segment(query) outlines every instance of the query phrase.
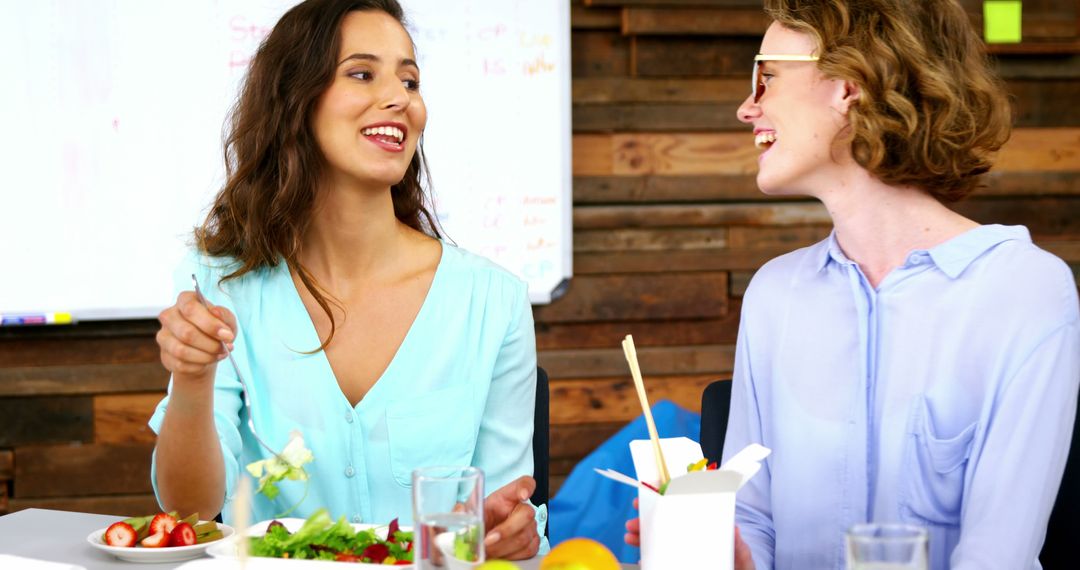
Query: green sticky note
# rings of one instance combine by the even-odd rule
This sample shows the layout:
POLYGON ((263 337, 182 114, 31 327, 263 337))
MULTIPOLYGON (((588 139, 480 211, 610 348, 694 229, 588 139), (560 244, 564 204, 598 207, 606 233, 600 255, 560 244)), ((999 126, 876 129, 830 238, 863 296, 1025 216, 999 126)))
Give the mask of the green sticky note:
POLYGON ((984 0, 984 38, 986 43, 1017 43, 1021 41, 1022 2, 1018 0, 984 0))

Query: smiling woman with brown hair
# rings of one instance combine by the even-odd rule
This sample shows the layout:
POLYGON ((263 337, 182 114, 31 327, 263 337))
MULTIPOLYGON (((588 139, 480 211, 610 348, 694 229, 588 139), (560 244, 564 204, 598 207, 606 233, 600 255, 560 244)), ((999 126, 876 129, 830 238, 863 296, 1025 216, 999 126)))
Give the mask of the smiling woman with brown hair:
POLYGON ((226 147, 227 179, 203 226, 195 231, 195 249, 177 271, 178 302, 161 313, 158 340, 163 364, 173 373, 169 393, 150 422, 159 435, 151 477, 164 508, 211 515, 230 503, 244 465, 273 456, 258 443, 250 426, 275 449, 283 449, 292 429, 301 430, 315 457, 310 485, 284 483, 277 498, 257 497, 252 506, 256 520, 270 518, 297 502, 301 517, 323 507, 354 522, 386 523, 395 518, 411 520, 411 471, 430 465, 473 465, 483 469, 491 493, 485 504, 489 556, 520 559, 537 553, 544 516, 525 501, 533 491, 531 452, 536 365, 531 309, 524 282, 491 263, 440 240, 420 182, 424 171, 420 140, 428 117, 420 89, 420 71, 400 6, 393 0, 307 0, 284 15, 258 50, 234 112, 226 147), (220 342, 228 343, 251 398, 245 407, 240 382, 232 368, 216 365, 225 355, 220 342), (193 273, 211 305, 205 308, 190 290, 193 273))
MULTIPOLYGON (((1034 570, 1065 465, 1080 386, 1080 308, 1073 274, 1061 260, 1035 246, 1024 226, 980 225, 944 205, 974 190, 1010 131, 1007 99, 962 8, 952 0, 766 0, 766 11, 773 19, 753 64, 751 93, 737 111, 739 119, 752 127, 760 152, 757 184, 768 195, 809 195, 824 203, 835 229, 824 241, 773 259, 757 271, 744 294, 723 458, 754 442, 774 450, 763 469, 739 491, 736 508, 736 568, 843 569, 845 530, 861 522, 922 525, 929 533, 930 569, 1034 570)), ((628 541, 636 541, 637 521, 630 521, 628 541)))

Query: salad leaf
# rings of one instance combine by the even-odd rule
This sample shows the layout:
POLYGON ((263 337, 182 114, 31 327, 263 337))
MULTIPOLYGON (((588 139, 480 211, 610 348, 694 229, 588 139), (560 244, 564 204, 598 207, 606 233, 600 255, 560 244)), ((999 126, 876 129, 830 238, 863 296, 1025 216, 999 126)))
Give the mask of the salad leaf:
MULTIPOLYGON (((396 561, 412 561, 413 532, 397 530, 390 535, 393 541, 380 539, 373 529, 356 531, 342 516, 335 523, 326 509, 319 509, 308 518, 300 529, 291 534, 283 525, 271 525, 264 536, 251 538, 249 551, 253 556, 283 558, 330 560, 352 560, 365 562, 382 563, 391 557, 396 561)), ((391 523, 391 528, 397 527, 396 520, 391 523)))
POLYGON ((266 459, 253 462, 246 466, 247 471, 254 477, 258 478, 258 487, 256 491, 272 501, 281 493, 276 484, 284 480, 305 481, 305 496, 289 509, 277 516, 285 516, 290 513, 306 498, 308 487, 309 476, 303 465, 312 462, 314 458, 313 453, 307 448, 299 431, 293 431, 287 444, 281 454, 266 459))

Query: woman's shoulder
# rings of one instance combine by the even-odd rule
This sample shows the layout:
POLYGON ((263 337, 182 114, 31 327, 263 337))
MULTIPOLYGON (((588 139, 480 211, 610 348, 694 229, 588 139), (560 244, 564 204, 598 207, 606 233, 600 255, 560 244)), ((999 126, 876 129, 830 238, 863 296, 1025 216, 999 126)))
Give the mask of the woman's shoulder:
POLYGON ((1031 317, 1041 312, 1053 317, 1062 316, 1068 321, 1080 320, 1080 301, 1078 301, 1076 277, 1067 263, 1055 254, 1040 247, 1029 239, 1011 239, 1003 241, 987 253, 984 259, 976 261, 977 277, 983 282, 990 282, 1007 291, 1010 302, 1023 304, 1031 317))
POLYGON ((174 271, 174 284, 180 290, 190 290, 192 286, 192 275, 197 279, 200 287, 209 297, 215 289, 236 293, 262 284, 274 268, 262 268, 247 272, 239 276, 231 278, 229 277, 242 268, 244 263, 231 256, 217 256, 211 255, 195 247, 190 247, 186 252, 174 271))
POLYGON ((523 293, 527 291, 527 284, 520 278, 508 270, 489 259, 460 247, 443 241, 443 253, 440 270, 454 281, 467 281, 475 286, 503 289, 518 293, 523 293))

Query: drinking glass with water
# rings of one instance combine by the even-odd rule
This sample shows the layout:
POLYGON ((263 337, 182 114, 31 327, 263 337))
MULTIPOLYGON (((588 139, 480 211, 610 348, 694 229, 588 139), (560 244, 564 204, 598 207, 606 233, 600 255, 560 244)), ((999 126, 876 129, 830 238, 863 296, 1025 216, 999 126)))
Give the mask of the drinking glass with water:
POLYGON ((484 482, 483 472, 476 467, 444 466, 417 469, 412 473, 414 522, 417 526, 414 559, 418 570, 433 570, 437 569, 460 570, 470 569, 484 561, 484 537, 483 516, 484 482))
POLYGON ((926 529, 915 525, 867 523, 853 525, 845 534, 847 570, 929 570, 928 555, 928 534, 926 529))

